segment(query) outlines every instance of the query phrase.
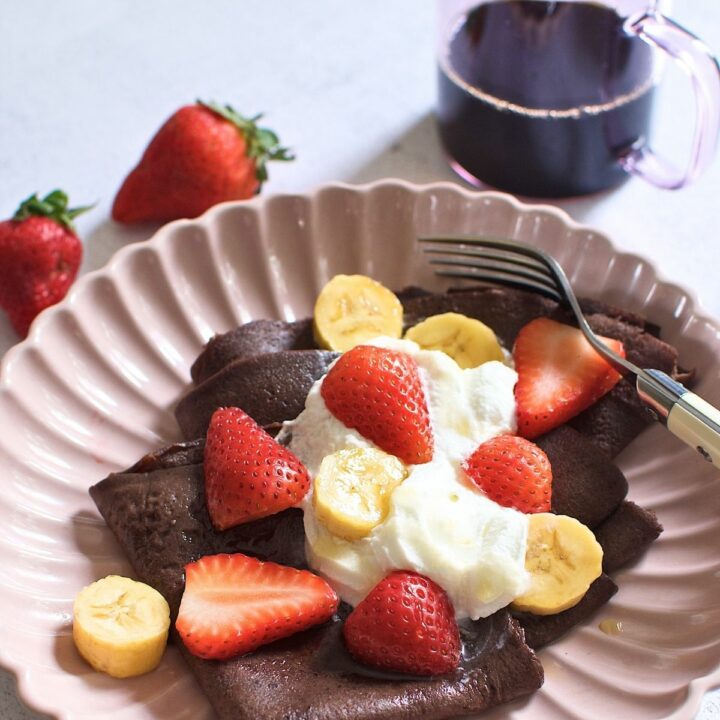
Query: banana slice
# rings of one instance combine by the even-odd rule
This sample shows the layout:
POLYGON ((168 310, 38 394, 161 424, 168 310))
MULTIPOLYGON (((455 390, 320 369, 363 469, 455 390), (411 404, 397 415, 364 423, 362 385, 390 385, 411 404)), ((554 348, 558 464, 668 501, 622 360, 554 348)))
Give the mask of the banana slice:
POLYGON ((480 321, 461 314, 451 312, 433 316, 407 330, 405 337, 415 342, 424 349, 444 351, 463 369, 475 367, 491 360, 503 361, 504 357, 500 346, 492 329, 480 321))
POLYGON ((525 593, 514 600, 512 607, 517 610, 542 615, 559 613, 576 605, 583 598, 592 582, 601 575, 603 552, 592 532, 583 524, 571 517, 549 513, 538 513, 529 516, 529 527, 525 566, 530 575, 530 587, 525 593))
POLYGON ((333 535, 352 541, 362 538, 385 519, 388 512, 391 492, 408 476, 407 468, 398 458, 373 448, 353 448, 341 450, 324 458, 314 482, 313 503, 317 517, 333 535))
POLYGON ((169 607, 162 595, 147 585, 121 576, 108 576, 87 586, 77 595, 74 605, 73 637, 78 650, 94 669, 119 678, 130 677, 151 671, 158 665, 165 649, 170 621, 169 607))
POLYGON ((371 278, 360 275, 337 275, 326 284, 317 299, 314 311, 314 334, 316 342, 323 348, 344 352, 375 337, 383 335, 399 339, 402 331, 403 308, 397 297, 389 290, 371 278))

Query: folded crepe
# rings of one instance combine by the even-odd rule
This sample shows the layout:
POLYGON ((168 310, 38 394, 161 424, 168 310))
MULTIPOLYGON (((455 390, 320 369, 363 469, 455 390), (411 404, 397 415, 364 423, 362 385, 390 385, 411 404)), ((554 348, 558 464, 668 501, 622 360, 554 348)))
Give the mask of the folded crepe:
POLYGON ((214 411, 221 406, 241 407, 262 426, 295 418, 304 408, 306 397, 314 382, 326 373, 330 364, 338 357, 338 353, 315 350, 285 350, 235 359, 182 399, 176 408, 175 415, 184 437, 189 440, 205 435, 214 411))
MULTIPOLYGON (((313 382, 324 374, 335 355, 318 351, 312 336, 312 319, 290 322, 261 320, 248 323, 211 340, 193 365, 192 372, 196 385, 176 406, 176 416, 185 438, 192 439, 204 435, 214 410, 223 405, 240 405, 262 424, 292 419, 303 407, 306 394, 313 382), (301 363, 301 372, 294 368, 294 363, 301 363), (286 415, 290 408, 295 414, 286 415)), ((447 312, 457 312, 480 320, 492 328, 503 346, 511 348, 520 329, 533 318, 547 317, 574 325, 574 317, 556 302, 533 293, 505 288, 481 288, 437 294, 411 289, 398 293, 403 304, 405 326, 411 326, 429 316, 447 312)), ((571 421, 571 425, 612 459, 654 419, 639 399, 633 383, 625 377, 603 398, 571 421)), ((582 300, 581 304, 590 324, 595 331, 623 342, 628 359, 641 367, 652 367, 687 382, 687 376, 678 369, 676 349, 656 337, 657 329, 638 316, 596 301, 582 300)))
MULTIPOLYGON (((188 663, 221 719, 294 718, 371 720, 405 718, 446 718, 471 714, 534 692, 543 682, 542 668, 534 652, 593 615, 618 589, 608 574, 638 558, 662 530, 653 514, 625 500, 628 485, 621 471, 609 461, 644 428, 650 418, 627 380, 622 380, 609 394, 565 426, 556 429, 537 440, 554 467, 552 511, 573 516, 594 529, 605 554, 602 574, 577 606, 551 617, 501 611, 482 621, 462 623, 463 660, 455 675, 422 679, 381 674, 354 662, 341 645, 340 630, 347 605, 330 622, 229 661, 209 661, 190 656, 176 637, 188 663)), ((89 490, 99 509, 119 541, 139 578, 165 595, 175 618, 184 586, 184 565, 208 554, 240 552, 296 567, 306 567, 304 533, 301 510, 293 509, 222 532, 214 531, 205 507, 203 483, 203 439, 168 447, 146 456, 127 471, 112 475, 89 490)), ((289 323, 259 320, 213 339, 194 364, 192 374, 197 386, 177 405, 176 416, 187 439, 203 437, 214 409, 224 405, 240 405, 261 424, 275 424, 293 418, 302 410, 309 387, 324 374, 336 355, 315 348, 310 319, 289 323)), ((413 289, 401 293, 407 326, 433 314, 454 311, 478 318, 493 328, 504 346, 511 347, 521 326, 541 315, 572 323, 572 318, 554 302, 526 292, 487 288, 436 295, 413 289)), ((598 303, 583 301, 592 326, 601 333, 622 340, 631 361, 679 376, 676 351, 656 337, 656 329, 637 316, 598 303)))
MULTIPOLYGON (((385 677, 352 661, 341 642, 340 629, 347 605, 331 622, 263 647, 248 655, 227 661, 202 660, 189 654, 174 635, 187 661, 220 718, 239 720, 311 718, 320 720, 386 718, 445 718, 479 711, 533 692, 543 683, 542 667, 532 650, 526 645, 520 624, 504 610, 486 621, 464 623, 462 630, 466 649, 462 664, 454 675, 428 679, 385 677)), ((129 558, 139 578, 163 593, 175 618, 183 591, 185 564, 208 554, 241 552, 295 567, 306 567, 302 511, 293 509, 219 533, 213 529, 205 506, 201 464, 191 463, 203 449, 199 442, 190 447, 175 446, 145 458, 129 471, 112 475, 90 489, 90 493, 129 558)))
MULTIPOLYGON (((505 609, 482 621, 462 623, 463 664, 453 676, 425 679, 384 676, 353 662, 342 646, 339 631, 346 606, 331 622, 264 647, 249 655, 224 662, 202 660, 182 652, 220 718, 244 719, 301 717, 324 718, 445 718, 474 713, 534 692, 542 683, 542 669, 533 651, 557 638, 593 614, 618 589, 608 576, 603 574, 577 606, 555 616, 511 615, 505 609)), ((174 619, 183 593, 185 564, 208 554, 240 552, 296 567, 306 567, 302 512, 296 508, 219 533, 212 527, 204 501, 202 454, 203 441, 171 446, 145 457, 126 472, 116 473, 91 488, 90 493, 128 557, 138 577, 166 596, 174 619)), ((627 563, 638 557, 661 530, 652 515, 623 500, 626 486, 622 473, 582 436, 567 427, 546 435, 544 444, 551 455, 564 455, 554 478, 558 488, 563 488, 553 506, 554 511, 586 518, 603 518, 599 528, 606 528, 604 543, 613 548, 611 557, 627 563), (586 490, 595 487, 593 498, 586 490)), ((606 573, 617 569, 614 560, 604 567, 606 573)))

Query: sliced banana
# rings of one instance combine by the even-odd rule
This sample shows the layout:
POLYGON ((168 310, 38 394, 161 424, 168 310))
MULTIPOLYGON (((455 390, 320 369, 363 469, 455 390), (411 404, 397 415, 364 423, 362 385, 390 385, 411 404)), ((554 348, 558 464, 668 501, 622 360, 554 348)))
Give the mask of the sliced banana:
POLYGON ((317 299, 314 311, 314 334, 316 342, 323 348, 344 352, 355 346, 381 335, 399 338, 402 332, 403 308, 397 297, 389 290, 371 278, 361 275, 337 275, 326 284, 317 299))
POLYGON ((572 517, 548 513, 538 513, 529 516, 529 528, 525 563, 525 567, 530 575, 530 587, 525 593, 514 600, 512 607, 517 610, 542 615, 559 613, 576 605, 583 597, 590 586, 601 574, 603 551, 590 529, 572 517))
POLYGON ((130 677, 152 671, 159 663, 166 646, 170 621, 170 610, 167 602, 157 591, 145 584, 121 576, 108 576, 87 586, 77 595, 74 605, 73 637, 78 651, 93 668, 118 678, 130 677))
POLYGON ((317 518, 336 536, 352 541, 362 538, 385 519, 389 509, 390 494, 408 475, 407 467, 397 458, 374 448, 353 448, 341 450, 324 458, 314 482, 313 503, 317 518))
POLYGON ((480 321, 461 314, 449 312, 430 317, 409 329, 404 336, 427 350, 439 350, 451 356, 462 369, 475 367, 492 360, 504 361, 503 352, 492 329, 480 321))

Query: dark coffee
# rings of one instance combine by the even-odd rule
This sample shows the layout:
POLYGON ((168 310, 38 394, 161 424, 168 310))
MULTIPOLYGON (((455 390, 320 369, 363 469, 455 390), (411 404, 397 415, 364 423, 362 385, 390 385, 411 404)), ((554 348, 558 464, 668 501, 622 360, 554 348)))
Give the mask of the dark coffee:
POLYGON ((622 152, 647 135, 653 94, 652 49, 641 40, 624 32, 622 18, 609 8, 590 3, 514 0, 492 2, 478 6, 461 20, 448 41, 446 58, 440 58, 438 115, 442 140, 458 172, 498 188, 534 197, 559 197, 587 194, 616 185, 627 177, 616 161, 622 152))

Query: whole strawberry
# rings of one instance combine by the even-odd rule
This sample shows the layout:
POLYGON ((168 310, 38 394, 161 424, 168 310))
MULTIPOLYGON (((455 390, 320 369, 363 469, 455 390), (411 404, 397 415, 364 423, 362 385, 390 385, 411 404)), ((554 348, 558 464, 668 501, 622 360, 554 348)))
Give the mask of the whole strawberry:
POLYGON ((175 112, 158 131, 146 149, 139 163, 126 178, 114 201, 112 216, 117 222, 130 223, 196 217, 218 202, 251 198, 268 177, 266 163, 270 160, 288 161, 293 159, 287 148, 280 146, 278 136, 270 129, 258 127, 257 122, 262 116, 245 117, 231 107, 197 101, 196 105, 188 105, 175 112))
POLYGON ((295 505, 303 499, 310 486, 307 470, 295 455, 277 442, 240 408, 230 407, 216 410, 209 425, 204 455, 204 476, 206 503, 211 520, 216 529, 221 530, 277 513, 295 505))
POLYGON ((460 658, 460 639, 453 606, 444 590, 431 580, 414 572, 396 571, 381 580, 347 617, 343 629, 345 643, 352 656, 361 663, 384 670, 417 675, 437 675, 450 673, 457 668, 460 658))
POLYGON ((501 435, 482 443, 463 463, 463 469, 470 479, 493 501, 505 507, 511 507, 525 513, 551 512, 552 481, 552 469, 547 456, 542 449, 530 441, 518 436, 508 435, 501 435))
POLYGON ((65 296, 76 277, 82 258, 82 244, 75 233, 72 223, 73 218, 86 211, 88 207, 69 209, 67 194, 56 189, 41 200, 34 194, 21 204, 12 219, 0 223, 0 306, 6 311, 15 330, 21 337, 25 337, 34 318, 44 309, 58 302, 65 296))
POLYGON ((359 345, 344 353, 330 370, 321 385, 321 395, 329 411, 347 427, 354 429, 386 452, 394 455, 407 464, 420 464, 430 462, 433 456, 434 444, 427 403, 417 364, 413 358, 405 353, 374 346, 359 345))

